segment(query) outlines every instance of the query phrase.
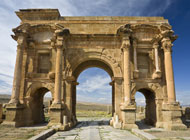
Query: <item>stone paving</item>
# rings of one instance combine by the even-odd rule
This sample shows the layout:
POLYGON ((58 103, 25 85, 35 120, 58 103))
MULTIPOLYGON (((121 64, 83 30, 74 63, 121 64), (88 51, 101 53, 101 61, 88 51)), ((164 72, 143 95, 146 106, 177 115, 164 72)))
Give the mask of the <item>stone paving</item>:
POLYGON ((63 140, 61 139, 68 140, 142 140, 136 136, 129 131, 125 130, 115 129, 113 127, 109 126, 109 119, 86 118, 85 119, 81 118, 79 120, 80 122, 75 128, 69 131, 66 131, 58 132, 53 135, 46 140, 63 140), (85 120, 87 121, 84 121, 85 120))

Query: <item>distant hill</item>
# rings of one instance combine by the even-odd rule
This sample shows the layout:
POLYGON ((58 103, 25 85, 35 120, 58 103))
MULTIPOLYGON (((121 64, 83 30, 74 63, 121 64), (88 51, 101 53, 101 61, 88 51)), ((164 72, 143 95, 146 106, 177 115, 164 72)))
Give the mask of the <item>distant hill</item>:
POLYGON ((0 102, 1 104, 6 103, 8 103, 11 97, 11 95, 5 94, 0 94, 0 102))

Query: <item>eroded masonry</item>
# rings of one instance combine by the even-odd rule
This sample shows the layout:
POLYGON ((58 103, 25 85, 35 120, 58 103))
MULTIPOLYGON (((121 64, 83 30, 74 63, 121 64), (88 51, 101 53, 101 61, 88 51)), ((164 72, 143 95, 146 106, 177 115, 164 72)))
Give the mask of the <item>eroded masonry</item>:
POLYGON ((20 25, 13 29, 14 35, 11 36, 18 42, 14 78, 11 100, 7 106, 6 119, 3 124, 12 124, 16 126, 27 126, 42 122, 44 118, 43 113, 43 97, 46 92, 50 91, 52 95, 52 103, 49 109, 50 120, 49 125, 60 125, 65 130, 72 127, 77 123, 76 114, 76 86, 78 85, 77 78, 81 72, 90 67, 99 67, 106 71, 110 76, 112 80, 110 84, 112 87, 112 105, 113 116, 110 122, 113 127, 127 129, 136 128, 135 119, 136 104, 135 99, 135 95, 137 91, 142 92, 146 99, 146 122, 155 126, 167 129, 186 129, 185 125, 182 124, 181 117, 181 109, 179 104, 176 100, 172 61, 172 42, 177 39, 167 20, 162 17, 62 17, 57 9, 23 9, 16 12, 17 16, 21 19, 20 25))

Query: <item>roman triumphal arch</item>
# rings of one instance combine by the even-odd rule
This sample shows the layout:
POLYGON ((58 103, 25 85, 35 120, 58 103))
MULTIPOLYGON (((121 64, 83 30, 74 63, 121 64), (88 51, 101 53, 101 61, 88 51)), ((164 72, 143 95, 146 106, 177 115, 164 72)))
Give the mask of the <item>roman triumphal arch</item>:
POLYGON ((113 127, 127 129, 136 128, 135 119, 136 104, 135 101, 135 93, 138 91, 143 93, 147 101, 146 121, 151 124, 168 129, 185 129, 186 127, 182 124, 181 117, 181 109, 179 104, 176 100, 172 62, 172 42, 177 38, 167 20, 162 17, 62 17, 57 9, 23 9, 16 12, 17 16, 21 19, 20 25, 13 29, 14 35, 11 36, 18 44, 11 100, 7 106, 6 119, 3 124, 12 124, 16 126, 26 126, 41 122, 43 116, 41 112, 43 96, 49 90, 52 95, 52 103, 49 109, 50 119, 49 125, 60 125, 65 130, 74 126, 77 122, 75 110, 77 78, 84 69, 91 67, 98 67, 103 69, 111 76, 112 82, 109 84, 112 86, 113 116, 110 122, 113 127))

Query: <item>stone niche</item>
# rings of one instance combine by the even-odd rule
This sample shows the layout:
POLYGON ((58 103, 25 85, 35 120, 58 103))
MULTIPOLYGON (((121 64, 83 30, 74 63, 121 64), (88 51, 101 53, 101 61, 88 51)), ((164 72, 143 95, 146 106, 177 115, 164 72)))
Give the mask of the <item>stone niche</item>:
POLYGON ((51 68, 50 55, 49 53, 38 53, 38 68, 37 66, 38 70, 38 73, 48 73, 49 72, 51 68))
POLYGON ((38 43, 48 43, 49 42, 50 44, 53 34, 54 33, 47 31, 42 32, 36 33, 32 35, 33 40, 38 43))

